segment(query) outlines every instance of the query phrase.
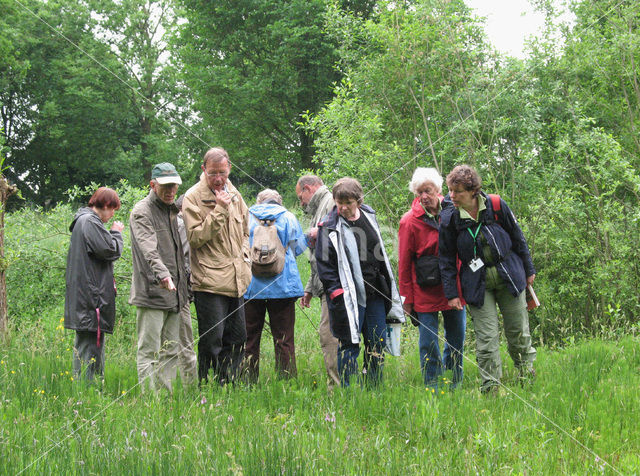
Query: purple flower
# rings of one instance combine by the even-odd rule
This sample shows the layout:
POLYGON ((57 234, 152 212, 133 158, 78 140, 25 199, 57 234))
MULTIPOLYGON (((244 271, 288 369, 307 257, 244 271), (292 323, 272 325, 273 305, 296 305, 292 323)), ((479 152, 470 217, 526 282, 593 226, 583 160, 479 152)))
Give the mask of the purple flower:
POLYGON ((141 432, 142 437, 147 438, 147 432, 143 429, 141 432))
POLYGON ((330 422, 335 422, 335 416, 332 414, 327 413, 325 416, 325 421, 330 422))
POLYGON ((205 405, 207 402, 207 400, 205 396, 203 396, 200 402, 201 405, 205 405))

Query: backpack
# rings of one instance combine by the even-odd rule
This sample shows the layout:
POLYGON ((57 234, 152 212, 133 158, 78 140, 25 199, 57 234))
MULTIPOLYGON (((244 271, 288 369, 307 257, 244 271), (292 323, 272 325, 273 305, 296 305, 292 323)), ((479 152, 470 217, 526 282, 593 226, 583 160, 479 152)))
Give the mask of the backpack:
POLYGON ((496 194, 488 194, 489 197, 491 201, 492 206, 494 213, 494 218, 497 223, 500 224, 500 221, 497 213, 501 211, 501 203, 500 196, 496 194))
POLYGON ((257 277, 273 277, 281 273, 284 269, 285 259, 287 249, 283 246, 277 233, 277 229, 275 225, 275 220, 258 220, 258 225, 254 228, 253 235, 253 244, 250 251, 251 266, 252 274, 257 277))

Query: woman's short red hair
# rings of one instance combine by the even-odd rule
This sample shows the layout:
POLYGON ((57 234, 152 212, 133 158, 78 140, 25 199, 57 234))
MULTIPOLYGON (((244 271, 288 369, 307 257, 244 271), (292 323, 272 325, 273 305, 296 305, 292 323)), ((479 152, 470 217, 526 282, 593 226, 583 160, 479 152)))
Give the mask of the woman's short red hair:
POLYGON ((106 187, 99 187, 96 191, 92 196, 88 203, 89 207, 94 207, 103 209, 106 208, 111 208, 117 210, 121 207, 121 203, 116 191, 110 188, 106 187))

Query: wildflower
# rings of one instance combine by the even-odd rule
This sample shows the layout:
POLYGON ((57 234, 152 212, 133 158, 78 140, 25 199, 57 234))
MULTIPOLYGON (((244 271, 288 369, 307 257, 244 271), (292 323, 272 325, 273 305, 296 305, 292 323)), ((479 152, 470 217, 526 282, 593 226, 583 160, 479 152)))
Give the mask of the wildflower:
POLYGON ((11 374, 15 374, 16 373, 15 370, 11 370, 11 374))
POLYGON ((60 318, 59 322, 62 323, 64 322, 64 317, 62 318, 60 318))
POLYGON ((143 428, 141 431, 141 436, 145 438, 147 438, 147 433, 143 428))
POLYGON ((335 418, 334 414, 329 414, 328 412, 325 416, 325 421, 330 422, 335 422, 335 418))
POLYGON ((41 390, 40 393, 43 394, 45 393, 44 390, 41 390))
POLYGON ((70 377, 70 381, 74 381, 74 378, 72 377, 70 377))
POLYGON ((91 363, 95 363, 96 360, 95 357, 91 357, 90 361, 91 363))
POLYGON ((232 422, 233 420, 233 416, 231 415, 229 415, 227 420, 228 422, 232 422))
POLYGON ((205 405, 207 402, 207 400, 205 396, 203 396, 200 402, 201 405, 205 405))
POLYGON ((441 392, 441 394, 444 394, 445 393, 442 389, 441 392))
POLYGON ((293 434, 293 436, 297 435, 297 430, 294 429, 293 434))
POLYGON ((362 369, 362 373, 366 375, 367 374, 367 370, 368 369, 364 368, 362 369))
POLYGON ((0 364, 4 365, 6 363, 4 362, 6 361, 2 360, 1 359, 0 364))
POLYGON ((122 390, 121 394, 124 395, 126 394, 126 391, 124 390, 122 390))

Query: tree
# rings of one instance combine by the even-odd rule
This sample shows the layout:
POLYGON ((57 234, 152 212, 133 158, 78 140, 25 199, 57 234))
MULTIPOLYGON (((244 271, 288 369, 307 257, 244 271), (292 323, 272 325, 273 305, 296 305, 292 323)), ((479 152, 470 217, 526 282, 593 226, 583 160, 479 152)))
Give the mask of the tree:
POLYGON ((106 46, 96 41, 91 32, 92 19, 90 13, 73 2, 56 1, 42 2, 33 0, 25 2, 28 10, 11 1, 3 12, 3 39, 11 61, 0 67, 0 83, 1 115, 7 149, 6 158, 6 175, 18 185, 26 199, 42 205, 54 203, 62 198, 63 192, 75 183, 86 184, 92 181, 114 183, 130 168, 116 159, 121 151, 133 147, 131 139, 131 119, 122 87, 114 79, 112 72, 121 73, 119 66, 113 59, 106 46), (88 54, 101 60, 100 66, 88 54))
POLYGON ((325 0, 289 0, 278 2, 266 0, 222 0, 214 2, 198 0, 182 0, 188 22, 182 26, 178 51, 185 65, 185 81, 194 92, 195 104, 210 142, 228 147, 233 160, 262 183, 278 182, 293 169, 312 168, 313 142, 307 131, 299 126, 301 114, 307 111, 315 111, 331 97, 331 83, 340 77, 332 66, 337 59, 335 47, 324 34, 325 0))
POLYGON ((6 276, 7 262, 5 258, 4 241, 4 229, 6 204, 9 197, 17 192, 17 188, 9 183, 4 176, 2 172, 4 167, 3 144, 2 137, 0 134, 0 338, 6 334, 8 326, 7 305, 6 276))

